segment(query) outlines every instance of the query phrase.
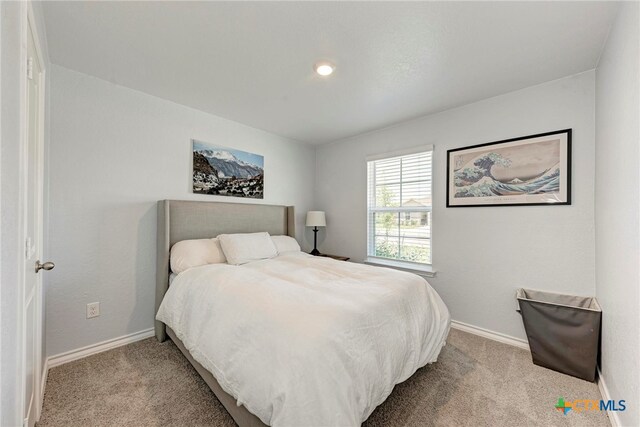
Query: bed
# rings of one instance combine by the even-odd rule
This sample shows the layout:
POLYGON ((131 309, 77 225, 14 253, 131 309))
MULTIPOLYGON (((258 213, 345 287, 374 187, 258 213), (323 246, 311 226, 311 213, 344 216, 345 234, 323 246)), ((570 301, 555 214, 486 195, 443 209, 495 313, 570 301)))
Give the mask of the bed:
POLYGON ((173 277, 169 288, 169 252, 172 245, 182 240, 215 237, 221 234, 266 231, 273 235, 295 236, 293 207, 251 204, 181 201, 159 201, 158 206, 158 260, 156 306, 156 337, 161 341, 170 338, 203 378, 239 426, 338 425, 360 425, 391 392, 394 385, 407 379, 419 368, 436 360, 448 333, 450 319, 448 311, 437 294, 422 278, 408 273, 311 256, 302 252, 282 254, 274 258, 241 265, 215 264, 190 269, 173 277))

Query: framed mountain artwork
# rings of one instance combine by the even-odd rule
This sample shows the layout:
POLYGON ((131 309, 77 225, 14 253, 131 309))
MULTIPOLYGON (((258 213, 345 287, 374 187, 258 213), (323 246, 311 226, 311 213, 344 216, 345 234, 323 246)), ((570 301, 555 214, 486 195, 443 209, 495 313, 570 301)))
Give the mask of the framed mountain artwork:
POLYGON ((547 205, 571 205, 571 129, 557 131, 454 149, 447 151, 447 207, 516 206, 547 205))
POLYGON ((264 157, 260 155, 225 147, 210 144, 192 139, 192 183, 193 193, 262 199, 264 198, 264 157))

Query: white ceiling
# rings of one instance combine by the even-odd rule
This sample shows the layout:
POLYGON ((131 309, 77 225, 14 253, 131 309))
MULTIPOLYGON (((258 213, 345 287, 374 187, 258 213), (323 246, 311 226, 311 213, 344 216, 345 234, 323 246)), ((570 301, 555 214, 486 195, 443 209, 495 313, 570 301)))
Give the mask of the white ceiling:
POLYGON ((598 2, 222 2, 42 2, 51 62, 100 78, 264 130, 311 144, 329 142, 410 119, 594 68, 618 6, 614 3, 598 2), (311 68, 318 59, 327 59, 338 65, 335 74, 328 78, 317 77, 311 68))

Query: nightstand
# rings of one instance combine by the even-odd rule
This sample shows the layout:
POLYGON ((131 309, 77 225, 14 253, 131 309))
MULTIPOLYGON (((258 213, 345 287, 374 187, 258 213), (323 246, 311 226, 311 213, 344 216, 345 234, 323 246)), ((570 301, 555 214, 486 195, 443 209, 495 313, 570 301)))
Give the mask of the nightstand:
POLYGON ((335 255, 325 254, 319 254, 318 256, 331 258, 336 260, 343 261, 347 261, 351 258, 348 257, 335 255))

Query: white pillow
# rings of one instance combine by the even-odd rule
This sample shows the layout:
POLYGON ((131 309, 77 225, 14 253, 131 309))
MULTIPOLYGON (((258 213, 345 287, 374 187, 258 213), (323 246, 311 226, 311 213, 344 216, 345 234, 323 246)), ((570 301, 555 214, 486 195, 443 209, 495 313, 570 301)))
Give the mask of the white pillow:
POLYGON ((226 263, 226 258, 217 238, 211 239, 204 239, 186 240, 175 243, 171 249, 170 256, 171 271, 177 274, 190 268, 209 264, 222 263, 226 263))
POLYGON ((277 256, 277 250, 270 236, 267 232, 260 232, 256 233, 222 234, 218 236, 222 248, 229 264, 238 265, 257 260, 271 258, 277 256))
POLYGON ((302 251, 297 241, 293 238, 289 236, 283 235, 277 236, 270 236, 277 250, 278 254, 290 252, 297 252, 302 251))

